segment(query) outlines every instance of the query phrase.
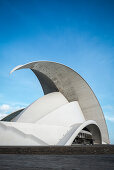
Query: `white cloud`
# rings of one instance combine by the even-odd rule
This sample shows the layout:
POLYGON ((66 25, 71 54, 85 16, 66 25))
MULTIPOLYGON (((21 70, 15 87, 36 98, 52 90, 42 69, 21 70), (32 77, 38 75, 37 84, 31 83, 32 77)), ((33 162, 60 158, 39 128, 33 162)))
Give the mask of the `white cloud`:
POLYGON ((105 115, 106 120, 108 120, 112 122, 114 122, 114 117, 106 116, 105 115))
POLYGON ((7 115, 11 108, 11 106, 7 104, 3 104, 1 105, 0 106, 0 120, 6 116, 7 116, 7 115))
POLYGON ((114 122, 114 106, 112 105, 107 105, 103 106, 103 109, 106 120, 113 122, 114 122))
POLYGON ((102 109, 110 111, 114 111, 114 106, 110 105, 106 105, 102 107, 104 108, 102 109))
POLYGON ((3 113, 7 113, 10 109, 10 105, 6 104, 2 104, 0 107, 0 114, 3 113))
POLYGON ((4 104, 0 105, 0 120, 9 114, 15 111, 25 107, 27 106, 25 103, 25 105, 18 103, 20 104, 16 103, 11 104, 10 105, 8 104, 4 104))

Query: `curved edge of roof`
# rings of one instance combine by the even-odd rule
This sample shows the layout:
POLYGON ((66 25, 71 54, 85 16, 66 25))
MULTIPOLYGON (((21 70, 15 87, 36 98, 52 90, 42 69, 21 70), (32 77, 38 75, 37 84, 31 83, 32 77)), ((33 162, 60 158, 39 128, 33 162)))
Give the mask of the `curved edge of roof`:
POLYGON ((59 145, 63 145, 68 146, 66 145, 71 145, 74 140, 78 134, 79 134, 81 130, 89 125, 96 125, 99 129, 99 127, 95 121, 91 120, 88 120, 83 123, 81 124, 76 124, 72 125, 72 127, 70 131, 68 131, 68 133, 56 144, 59 145))
POLYGON ((9 114, 7 116, 0 120, 1 121, 11 121, 13 119, 22 112, 25 108, 21 108, 23 109, 20 109, 9 114))
MULTIPOLYGON (((67 142, 66 143, 65 145, 71 145, 76 136, 78 135, 81 130, 89 125, 93 125, 92 124, 97 126, 99 129, 100 131, 100 129, 96 122, 92 120, 87 120, 89 121, 86 121, 82 124, 79 126, 78 127, 74 132, 67 142)), ((101 136, 101 131, 100 134, 101 136)), ((74 128, 75 128, 75 127, 74 126, 74 128)), ((101 138, 102 140, 102 137, 101 138)))

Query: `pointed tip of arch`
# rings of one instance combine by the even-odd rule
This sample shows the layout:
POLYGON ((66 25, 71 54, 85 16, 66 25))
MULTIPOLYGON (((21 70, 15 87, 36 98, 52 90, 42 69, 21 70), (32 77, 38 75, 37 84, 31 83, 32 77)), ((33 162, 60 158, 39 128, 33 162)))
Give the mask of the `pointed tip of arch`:
POLYGON ((10 71, 10 75, 15 71, 21 69, 21 67, 24 65, 19 65, 17 66, 10 71))

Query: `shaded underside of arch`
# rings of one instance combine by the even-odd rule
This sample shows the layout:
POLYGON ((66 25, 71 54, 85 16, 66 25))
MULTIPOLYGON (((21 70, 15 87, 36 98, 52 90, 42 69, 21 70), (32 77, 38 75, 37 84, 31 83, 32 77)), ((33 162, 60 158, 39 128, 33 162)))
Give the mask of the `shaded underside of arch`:
POLYGON ((45 61, 41 61, 37 62, 34 62, 19 66, 18 66, 11 71, 12 72, 16 70, 27 68, 31 69, 35 74, 39 80, 43 89, 45 95, 46 94, 53 92, 59 91, 66 97, 69 102, 76 101, 78 101, 83 113, 86 120, 92 120, 96 121, 99 127, 102 134, 102 140, 107 143, 109 143, 109 139, 108 132, 104 116, 102 110, 98 101, 95 95, 90 87, 87 83, 78 73, 66 66, 58 63, 45 61))
POLYGON ((94 144, 102 144, 102 135, 100 130, 95 121, 91 120, 88 120, 81 124, 74 124, 71 129, 58 143, 58 145, 72 145, 72 144, 74 140, 81 131, 82 130, 85 128, 89 128, 88 129, 92 135, 92 136, 94 140, 94 144))

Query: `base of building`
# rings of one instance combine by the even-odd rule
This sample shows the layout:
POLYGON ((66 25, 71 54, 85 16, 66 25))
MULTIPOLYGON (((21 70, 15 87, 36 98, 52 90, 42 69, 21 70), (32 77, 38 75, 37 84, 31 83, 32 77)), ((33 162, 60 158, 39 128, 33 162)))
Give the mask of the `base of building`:
POLYGON ((59 155, 72 155, 79 154, 83 155, 88 154, 86 155, 91 154, 114 154, 114 145, 76 145, 78 146, 74 145, 76 146, 0 146, 0 154, 31 154, 48 155, 52 155, 50 154, 59 155))

